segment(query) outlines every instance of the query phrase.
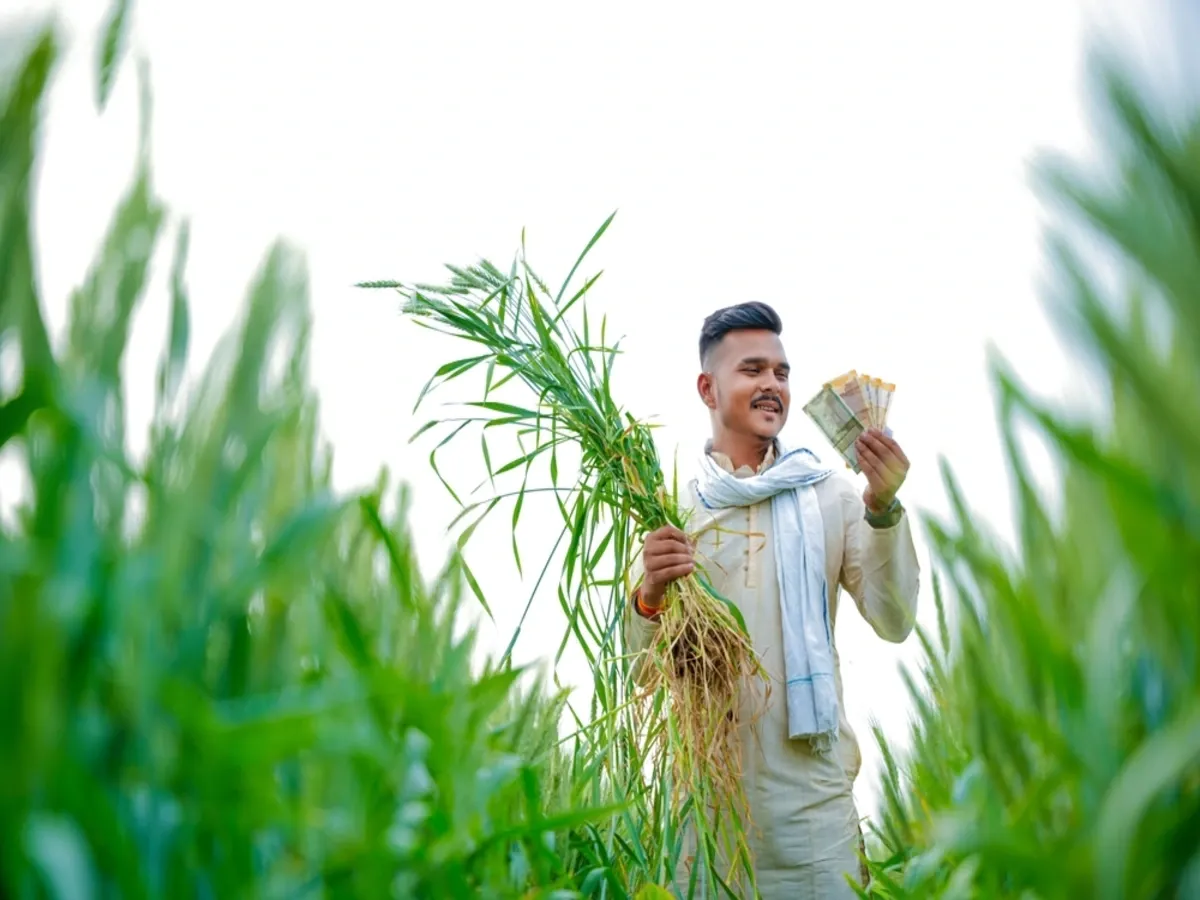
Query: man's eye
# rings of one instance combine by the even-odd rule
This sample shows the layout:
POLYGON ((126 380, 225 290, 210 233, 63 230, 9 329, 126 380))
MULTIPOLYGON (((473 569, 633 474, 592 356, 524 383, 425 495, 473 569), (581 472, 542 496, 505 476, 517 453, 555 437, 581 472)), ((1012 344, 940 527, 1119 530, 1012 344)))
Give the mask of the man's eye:
POLYGON ((777 373, 777 377, 781 380, 787 380, 790 373, 784 371, 777 373))

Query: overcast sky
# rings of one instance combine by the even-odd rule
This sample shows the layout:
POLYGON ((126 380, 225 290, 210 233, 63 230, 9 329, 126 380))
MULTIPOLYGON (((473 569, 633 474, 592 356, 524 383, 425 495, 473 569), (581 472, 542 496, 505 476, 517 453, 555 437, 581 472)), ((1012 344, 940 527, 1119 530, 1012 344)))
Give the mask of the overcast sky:
MULTIPOLYGON (((902 496, 912 510, 944 511, 937 457, 950 460, 973 506, 1004 533, 1010 506, 986 374, 985 347, 995 343, 1021 374, 1049 396, 1077 393, 1076 374, 1050 333, 1039 299, 1041 211, 1026 182, 1029 159, 1039 149, 1088 150, 1080 89, 1084 25, 1099 7, 1080 0, 823 4, 605 3, 296 3, 220 0, 189 4, 137 1, 133 48, 149 56, 154 94, 154 178, 175 214, 192 219, 191 283, 196 349, 203 356, 233 320, 255 268, 272 239, 284 235, 308 253, 316 319, 313 372, 340 488, 362 487, 384 463, 414 482, 421 557, 431 573, 445 557, 453 505, 427 469, 428 444, 408 447, 417 390, 437 365, 463 353, 400 319, 394 296, 350 287, 370 278, 436 279, 442 262, 465 264, 482 254, 507 264, 527 227, 532 261, 555 282, 609 212, 620 211, 587 270, 606 269, 592 304, 626 340, 614 392, 636 415, 660 417, 660 450, 686 464, 698 453, 709 424, 694 390, 696 336, 703 317, 716 307, 751 298, 771 302, 783 315, 796 404, 784 438, 829 453, 798 407, 824 380, 854 366, 898 383, 891 424, 914 466, 902 496)), ((124 67, 108 113, 95 115, 91 77, 95 30, 107 2, 18 2, 15 9, 58 9, 73 42, 51 99, 37 211, 43 293, 53 324, 61 324, 68 290, 80 281, 133 164, 137 103, 133 66, 124 67)), ((877 755, 867 727, 873 715, 901 742, 907 706, 896 666, 917 656, 915 639, 899 649, 876 639, 847 601, 837 629, 850 717, 860 734, 866 765, 857 789, 865 810, 872 809, 877 755)), ((498 626, 482 626, 489 646, 504 645, 523 597, 501 516, 468 555, 498 613, 498 626)), ((156 289, 138 324, 128 368, 133 432, 144 431, 165 317, 164 293, 156 289)), ((517 656, 529 660, 556 645, 562 622, 549 595, 536 607, 517 656)), ((529 511, 521 535, 529 559, 553 537, 554 510, 529 511)), ((483 472, 474 447, 450 458, 471 483, 483 472)), ((923 535, 919 549, 928 589, 930 565, 923 535)), ((931 622, 932 599, 924 593, 920 618, 931 622)))

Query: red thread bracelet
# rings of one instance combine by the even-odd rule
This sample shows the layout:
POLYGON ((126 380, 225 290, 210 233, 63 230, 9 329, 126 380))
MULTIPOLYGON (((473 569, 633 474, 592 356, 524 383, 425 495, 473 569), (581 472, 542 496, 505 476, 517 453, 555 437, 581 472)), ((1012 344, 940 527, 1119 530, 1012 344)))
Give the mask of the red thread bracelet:
POLYGON ((655 618, 662 612, 662 608, 652 609, 646 606, 642 601, 642 593, 640 585, 634 595, 636 608, 643 617, 649 619, 655 618))

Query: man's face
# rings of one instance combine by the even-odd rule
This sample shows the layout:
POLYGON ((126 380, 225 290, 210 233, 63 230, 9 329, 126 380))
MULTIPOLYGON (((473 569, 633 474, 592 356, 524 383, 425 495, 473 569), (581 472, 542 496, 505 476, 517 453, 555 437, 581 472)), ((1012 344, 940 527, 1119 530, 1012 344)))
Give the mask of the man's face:
POLYGON ((780 337, 769 330, 746 330, 729 332, 710 353, 706 372, 699 377, 698 386, 702 399, 714 413, 723 427, 730 432, 763 440, 772 440, 780 433, 787 419, 790 402, 788 379, 790 369, 780 337))

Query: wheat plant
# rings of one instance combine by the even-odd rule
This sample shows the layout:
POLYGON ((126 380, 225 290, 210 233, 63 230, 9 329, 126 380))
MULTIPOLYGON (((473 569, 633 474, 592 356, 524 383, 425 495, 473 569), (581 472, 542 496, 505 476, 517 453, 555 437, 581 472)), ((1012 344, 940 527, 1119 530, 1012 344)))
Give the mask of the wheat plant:
MULTIPOLYGON (((943 613, 938 635, 921 633, 926 658, 919 676, 908 675, 915 707, 911 751, 898 759, 879 733, 887 767, 881 784, 884 807, 876 829, 873 896, 881 898, 997 898, 1186 900, 1200 896, 1200 107, 1193 93, 1181 105, 1144 86, 1111 51, 1096 50, 1087 78, 1098 102, 1101 169, 1049 158, 1038 167, 1038 186, 1058 218, 1045 243, 1054 274, 1050 308, 1080 357, 1079 375, 1102 388, 1105 412, 1094 420, 1048 408, 999 361, 993 371, 1015 498, 1018 545, 1010 550, 982 528, 947 469, 946 483, 955 511, 951 521, 927 522, 948 597, 959 624, 952 631, 943 613), (1051 448, 1061 477, 1054 502, 1038 489, 1018 436, 1030 428, 1051 448)), ((1200 34, 1182 15, 1175 25, 1189 54, 1200 34)))
MULTIPOLYGON (((649 426, 628 413, 612 395, 612 371, 620 350, 607 345, 607 318, 596 327, 587 309, 587 295, 600 276, 592 276, 572 292, 571 279, 611 222, 610 216, 589 242, 556 293, 530 267, 524 246, 506 273, 486 260, 464 269, 449 265, 451 280, 442 286, 385 281, 361 282, 360 287, 397 289, 403 296, 403 311, 419 323, 469 343, 473 354, 438 367, 418 398, 479 368, 486 372, 480 399, 468 402, 470 415, 445 414, 421 427, 415 437, 440 426, 448 430, 438 449, 473 426, 484 432, 481 456, 489 485, 509 472, 518 475, 520 487, 462 504, 461 517, 473 516, 460 544, 498 504, 510 499, 514 531, 528 492, 549 489, 562 519, 564 547, 559 597, 571 637, 592 665, 595 686, 592 719, 602 726, 588 729, 620 798, 636 805, 643 821, 614 821, 613 828, 634 847, 648 883, 670 883, 677 869, 683 828, 691 828, 698 842, 696 874, 726 885, 737 868, 752 879, 734 707, 740 686, 763 673, 739 612, 698 573, 672 585, 643 688, 630 679, 631 661, 623 649, 621 623, 632 594, 629 572, 641 536, 666 524, 686 528, 674 485, 669 488, 649 426), (493 467, 486 434, 499 428, 515 432, 522 448, 515 458, 493 467), (524 384, 524 404, 497 400, 495 393, 511 382, 524 384), (558 462, 565 447, 574 450, 578 468, 564 479, 558 462), (529 487, 530 474, 545 456, 549 485, 529 487), (648 761, 653 775, 643 780, 648 761)), ((557 559, 556 546, 543 571, 557 559)))
MULTIPOLYGON (((607 318, 596 324, 586 305, 598 275, 571 289, 574 276, 614 218, 610 216, 593 236, 556 292, 530 266, 524 244, 506 273, 486 259, 468 267, 450 266, 451 279, 444 285, 408 285, 393 281, 361 282, 360 287, 399 290, 404 312, 419 323, 471 345, 470 355, 441 364, 420 394, 418 408, 430 393, 480 368, 485 374, 481 398, 466 403, 468 414, 445 413, 424 425, 413 438, 440 427, 447 431, 435 450, 475 428, 483 433, 481 468, 486 469, 488 496, 467 502, 443 479, 470 522, 460 544, 501 501, 511 502, 515 556, 515 528, 528 494, 548 490, 561 516, 564 549, 558 596, 568 623, 566 636, 584 652, 594 674, 593 719, 604 723, 603 734, 591 732, 620 797, 637 803, 643 822, 614 821, 614 829, 636 849, 647 883, 672 883, 685 828, 697 838, 696 878, 727 886, 736 869, 753 882, 734 708, 742 685, 764 674, 737 608, 714 591, 701 572, 678 581, 669 588, 658 641, 649 660, 631 661, 622 646, 621 620, 630 605, 633 588, 629 574, 641 537, 666 524, 686 528, 674 482, 669 488, 648 423, 638 420, 612 396, 612 375, 620 345, 607 345, 607 318), (486 437, 500 429, 515 432, 521 449, 514 458, 494 466, 486 437), (524 401, 499 400, 497 392, 511 381, 523 385, 524 401), (531 472, 544 457, 549 485, 530 485, 531 472), (560 457, 567 448, 578 467, 568 475, 560 470, 560 457), (511 473, 519 479, 514 490, 504 490, 495 480, 511 473), (630 680, 633 661, 648 674, 639 684, 630 680), (653 775, 643 779, 648 760, 653 775)), ((543 571, 557 558, 555 548, 543 571)))
POLYGON ((472 666, 474 635, 457 624, 466 585, 456 558, 431 582, 422 577, 411 545, 406 494, 385 476, 359 493, 338 497, 330 487, 331 453, 318 434, 318 408, 307 378, 310 321, 304 261, 282 244, 267 253, 233 328, 210 360, 196 360, 191 352, 186 223, 175 222, 154 190, 147 146, 86 279, 72 295, 61 335, 46 328, 30 212, 43 106, 60 55, 57 31, 49 26, 20 44, 21 59, 0 92, 0 342, 6 361, 0 392, 0 453, 22 496, 5 493, 0 526, 0 896, 11 898, 349 897, 458 898, 570 897, 605 880, 622 885, 588 828, 615 815, 617 805, 597 803, 596 761, 557 733, 565 699, 512 666, 472 666), (132 453, 125 401, 128 338, 145 298, 153 258, 170 255, 169 313, 145 452, 132 453))

